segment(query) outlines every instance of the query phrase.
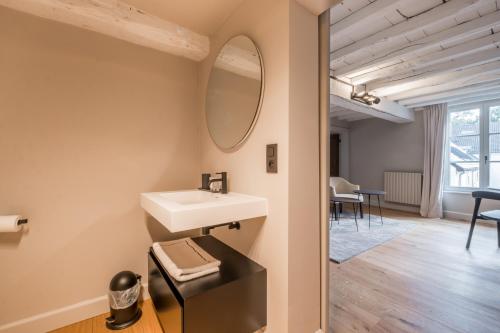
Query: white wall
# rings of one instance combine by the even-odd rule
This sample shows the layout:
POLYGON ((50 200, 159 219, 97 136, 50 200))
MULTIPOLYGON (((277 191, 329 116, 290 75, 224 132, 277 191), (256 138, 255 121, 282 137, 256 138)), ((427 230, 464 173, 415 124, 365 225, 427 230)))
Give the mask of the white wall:
POLYGON ((131 270, 147 277, 147 251, 152 241, 172 237, 165 229, 145 214, 139 203, 139 192, 192 188, 199 184, 200 171, 199 130, 196 87, 198 83, 197 66, 195 62, 127 43, 95 33, 23 14, 0 7, 0 148, 0 215, 21 214, 30 220, 25 234, 0 234, 0 326, 28 318, 38 320, 34 326, 15 326, 8 332, 44 332, 66 323, 108 311, 106 296, 109 280, 120 270, 131 270), (67 309, 57 315, 51 311, 59 309, 67 309))
POLYGON ((318 18, 293 1, 291 2, 290 33, 290 64, 289 173, 289 227, 288 254, 289 258, 288 273, 289 322, 288 333, 301 333, 314 332, 320 327, 320 245, 320 234, 319 141, 319 117, 318 38, 318 18))
MULTIPOLYGON (((291 0, 246 0, 211 38, 210 56, 199 64, 79 29, 0 9, 0 27, 9 34, 2 34, 0 90, 0 156, 9 157, 1 162, 0 210, 4 213, 20 213, 30 218, 29 232, 21 238, 1 236, 0 242, 1 284, 0 325, 61 308, 72 310, 83 305, 96 304, 87 315, 105 312, 107 284, 116 272, 127 268, 146 276, 146 251, 152 241, 175 238, 139 207, 139 192, 184 189, 199 186, 201 171, 229 171, 229 190, 267 197, 269 201, 268 218, 242 222, 242 231, 215 230, 213 234, 268 269, 268 333, 292 332, 303 333, 315 332, 320 326, 319 166, 317 36, 317 18, 291 0), (253 132, 238 151, 230 153, 221 152, 212 142, 205 125, 204 99, 209 71, 218 51, 229 38, 243 33, 255 40, 264 57, 265 87, 262 109, 253 132), (278 174, 266 174, 265 146, 270 143, 278 143, 278 174)), ((71 317, 65 311, 57 313, 58 319, 77 321, 85 318, 82 311, 71 317)), ((46 331, 53 327, 18 328, 16 332, 46 331)))
MULTIPOLYGON (((423 168, 424 140, 423 121, 421 113, 416 113, 415 121, 411 123, 399 124, 376 118, 358 121, 350 123, 350 181, 363 187, 371 189, 384 189, 384 171, 416 171, 421 172, 423 168)), ((387 203, 383 203, 388 207, 407 210, 417 211, 417 207, 387 203)))
MULTIPOLYGON (((471 192, 447 192, 445 191, 443 199, 443 208, 445 212, 446 217, 468 221, 472 220, 471 219, 475 203, 474 199, 471 196, 471 192)), ((485 200, 483 199, 481 203, 480 210, 482 211, 500 209, 500 202, 492 200, 485 200)))
POLYGON ((211 38, 211 50, 207 59, 202 62, 199 73, 200 83, 201 145, 202 168, 204 172, 227 171, 229 178, 229 190, 266 197, 270 203, 268 217, 244 222, 241 231, 215 230, 214 235, 267 268, 268 288, 268 326, 266 332, 273 333, 293 332, 312 333, 320 327, 320 310, 319 183, 318 85, 317 54, 317 17, 310 14, 292 0, 247 0, 229 17, 225 23, 211 38), (254 40, 262 53, 265 72, 265 86, 262 106, 259 117, 251 134, 239 149, 230 153, 221 152, 212 141, 205 125, 204 99, 210 68, 219 50, 229 38, 242 33, 254 40), (278 174, 266 174, 265 160, 266 144, 278 143, 278 174))
MULTIPOLYGON (((367 188, 383 188, 383 171, 423 171, 423 124, 421 112, 415 112, 415 122, 407 124, 397 124, 378 119, 370 119, 352 122, 350 128, 350 180, 355 183, 367 188)), ((474 206, 474 200, 469 192, 449 192, 445 191, 443 199, 443 208, 446 217, 470 221, 474 206)), ((500 209, 500 202, 488 200, 483 200, 480 210, 500 209)), ((384 203, 385 206, 397 209, 409 210, 417 212, 418 208, 411 206, 384 203)))

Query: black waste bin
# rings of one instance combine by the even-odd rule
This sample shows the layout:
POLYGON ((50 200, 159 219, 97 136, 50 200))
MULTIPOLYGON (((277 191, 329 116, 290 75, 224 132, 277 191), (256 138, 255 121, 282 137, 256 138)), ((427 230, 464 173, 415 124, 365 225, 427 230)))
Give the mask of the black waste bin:
POLYGON ((140 319, 142 313, 138 305, 138 300, 141 289, 141 276, 130 271, 122 271, 114 276, 110 283, 108 295, 110 306, 110 317, 106 318, 106 327, 113 330, 118 330, 126 328, 132 325, 140 319))

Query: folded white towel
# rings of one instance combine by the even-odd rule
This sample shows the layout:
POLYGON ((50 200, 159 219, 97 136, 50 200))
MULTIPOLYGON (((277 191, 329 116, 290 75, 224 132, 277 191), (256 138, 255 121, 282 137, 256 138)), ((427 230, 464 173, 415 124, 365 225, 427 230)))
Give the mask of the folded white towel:
POLYGON ((177 281, 182 282, 191 280, 207 275, 214 273, 219 271, 219 267, 216 267, 209 269, 195 273, 182 275, 178 276, 174 275, 172 275, 177 281))
POLYGON ((173 278, 179 281, 186 281, 219 271, 220 261, 214 258, 199 246, 190 238, 184 238, 182 239, 165 242, 153 243, 153 250, 163 266, 173 278))

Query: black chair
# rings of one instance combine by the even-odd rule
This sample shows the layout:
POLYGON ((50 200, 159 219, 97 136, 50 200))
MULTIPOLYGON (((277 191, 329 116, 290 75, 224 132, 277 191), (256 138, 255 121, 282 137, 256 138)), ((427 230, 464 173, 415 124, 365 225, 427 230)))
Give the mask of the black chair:
POLYGON ((476 222, 477 218, 488 220, 492 220, 497 222, 498 245, 500 248, 500 210, 496 210, 479 213, 480 204, 482 199, 499 200, 500 202, 500 192, 496 191, 472 191, 472 197, 475 198, 475 205, 473 214, 471 222, 470 230, 466 246, 467 249, 469 249, 473 232, 476 222))

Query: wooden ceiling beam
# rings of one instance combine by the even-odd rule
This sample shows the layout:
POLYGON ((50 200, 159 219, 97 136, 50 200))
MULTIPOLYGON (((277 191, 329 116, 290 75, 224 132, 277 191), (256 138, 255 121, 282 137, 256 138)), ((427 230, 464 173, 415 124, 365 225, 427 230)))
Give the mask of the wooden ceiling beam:
POLYGON ((117 0, 0 0, 0 5, 19 11, 100 33, 136 44, 183 57, 197 61, 204 59, 209 53, 209 38, 171 22, 155 17, 125 3, 117 0))
POLYGON ((412 104, 406 106, 410 108, 415 108, 422 107, 428 105, 444 103, 451 103, 459 101, 468 98, 478 98, 485 97, 496 96, 496 98, 500 98, 500 87, 496 87, 498 88, 484 90, 479 92, 474 92, 470 93, 446 97, 439 99, 428 100, 424 102, 416 103, 412 104))
POLYGON ((391 66, 390 66, 351 78, 352 84, 357 85, 364 84, 371 81, 379 79, 386 78, 396 75, 400 75, 411 70, 415 70, 438 63, 443 63, 447 61, 452 61, 458 58, 499 46, 500 42, 500 34, 492 34, 481 38, 468 41, 446 49, 428 54, 391 66))
MULTIPOLYGON (((369 82, 366 86, 367 91, 375 91, 382 90, 414 82, 420 80, 424 80, 444 74, 448 72, 458 72, 466 68, 470 68, 498 60, 500 59, 500 48, 493 48, 493 49, 471 54, 466 56, 441 63, 424 67, 397 75, 391 76, 390 78, 377 80, 369 82)), ((496 65, 500 67, 500 63, 496 65)))
POLYGON ((377 117, 399 123, 410 122, 414 120, 414 112, 397 103, 385 98, 382 98, 379 104, 368 105, 351 100, 351 96, 352 86, 334 79, 330 79, 330 104, 346 109, 371 114, 376 114, 377 117))
POLYGON ((500 95, 498 94, 494 94, 492 95, 482 96, 465 98, 460 100, 458 100, 448 103, 448 106, 451 107, 461 105, 483 102, 495 100, 500 100, 500 95))
POLYGON ((331 94, 330 97, 331 104, 338 105, 338 106, 374 117, 384 119, 392 122, 399 123, 406 123, 414 121, 414 112, 403 107, 398 104, 398 107, 401 112, 391 111, 387 110, 385 103, 393 103, 390 105, 397 104, 392 102, 383 100, 380 105, 376 105, 377 108, 360 103, 337 95, 331 94))
POLYGON ((333 117, 340 117, 348 115, 353 113, 355 111, 345 109, 339 110, 340 111, 334 109, 331 113, 333 117))
POLYGON ((477 76, 485 74, 500 74, 500 61, 496 60, 488 63, 452 72, 443 73, 401 84, 388 85, 375 89, 371 88, 367 90, 378 96, 388 96, 414 89, 437 86, 441 84, 462 80, 468 80, 477 76))
POLYGON ((454 89, 432 94, 428 94, 416 97, 399 100, 398 99, 398 103, 406 106, 415 104, 425 102, 436 100, 443 99, 450 97, 465 95, 471 93, 479 92, 493 89, 500 88, 500 81, 493 81, 493 82, 484 83, 486 84, 481 83, 465 87, 454 89))
POLYGON ((439 93, 461 88, 472 85, 486 84, 500 81, 500 73, 496 72, 492 73, 486 73, 473 77, 464 77, 451 82, 446 82, 441 84, 430 86, 426 86, 409 90, 402 92, 395 93, 388 95, 388 98, 392 100, 397 101, 404 99, 431 94, 439 93))
MULTIPOLYGON (((391 48, 385 48, 366 57, 361 61, 345 66, 333 70, 332 74, 337 77, 353 77, 382 68, 390 66, 397 62, 414 58, 416 50, 420 52, 434 48, 442 43, 447 43, 457 41, 478 33, 489 30, 500 25, 500 10, 484 16, 450 28, 440 32, 406 44, 391 48)), ((332 53, 330 61, 335 59, 332 53)))
POLYGON ((373 116, 368 115, 355 112, 352 112, 351 114, 343 116, 337 117, 339 120, 343 120, 349 122, 366 119, 373 118, 373 116))
POLYGON ((429 25, 435 24, 469 10, 476 8, 490 0, 451 0, 437 6, 432 9, 414 17, 408 19, 391 27, 378 32, 360 40, 334 51, 331 55, 334 62, 342 62, 347 56, 360 50, 381 42, 385 42, 389 39, 403 36, 421 29, 429 25))
POLYGON ((330 29, 333 34, 340 35, 350 33, 350 29, 356 24, 363 20, 370 19, 376 17, 382 17, 384 12, 391 10, 395 10, 397 8, 396 5, 402 0, 376 0, 358 10, 354 12, 350 15, 331 25, 330 29))

